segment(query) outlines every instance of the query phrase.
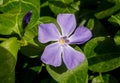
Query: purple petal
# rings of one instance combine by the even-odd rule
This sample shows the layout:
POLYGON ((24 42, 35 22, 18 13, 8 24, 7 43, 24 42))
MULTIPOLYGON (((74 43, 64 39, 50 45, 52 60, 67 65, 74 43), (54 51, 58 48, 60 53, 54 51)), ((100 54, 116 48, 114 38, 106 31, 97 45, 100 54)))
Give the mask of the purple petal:
POLYGON ((41 57, 42 62, 44 62, 45 63, 56 67, 61 65, 62 62, 61 57, 61 48, 58 42, 56 43, 54 43, 47 46, 44 51, 41 57))
POLYGON ((60 34, 58 30, 54 24, 52 23, 48 24, 40 24, 39 26, 38 39, 41 43, 45 43, 51 41, 56 41, 60 38, 60 34))
POLYGON ((74 14, 59 14, 57 17, 57 21, 60 26, 62 31, 62 35, 64 36, 68 36, 73 32, 76 27, 76 20, 74 14))
POLYGON ((70 70, 77 66, 82 62, 84 61, 84 55, 81 53, 75 50, 71 47, 68 45, 66 46, 64 46, 63 49, 63 60, 68 69, 70 70))
POLYGON ((79 26, 81 27, 78 27, 74 33, 69 39, 71 44, 82 44, 89 40, 92 36, 92 32, 87 28, 83 26, 79 26))

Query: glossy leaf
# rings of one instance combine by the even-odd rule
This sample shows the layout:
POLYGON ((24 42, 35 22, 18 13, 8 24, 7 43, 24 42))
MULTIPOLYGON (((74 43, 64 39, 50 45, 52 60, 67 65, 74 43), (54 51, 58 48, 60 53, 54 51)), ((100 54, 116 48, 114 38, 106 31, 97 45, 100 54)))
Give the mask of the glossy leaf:
POLYGON ((45 16, 43 17, 41 17, 39 21, 41 22, 39 23, 56 23, 56 19, 51 17, 45 16))
POLYGON ((42 52, 44 48, 44 44, 43 46, 39 41, 38 43, 38 37, 37 39, 38 33, 38 27, 36 27, 38 26, 34 27, 31 29, 26 30, 26 31, 23 37, 23 41, 26 41, 27 44, 22 46, 20 50, 22 54, 23 54, 32 58, 39 57, 41 52, 42 52))
POLYGON ((95 20, 92 18, 90 19, 89 19, 87 23, 87 27, 91 30, 93 29, 95 24, 95 20))
POLYGON ((22 28, 22 22, 23 18, 26 14, 28 11, 32 11, 33 13, 32 18, 31 16, 31 20, 28 26, 26 27, 30 28, 34 26, 36 22, 37 20, 38 22, 39 16, 39 11, 38 13, 39 7, 39 0, 35 0, 34 2, 31 0, 27 1, 29 0, 20 0, 22 1, 17 0, 13 1, 15 0, 11 1, 10 1, 6 3, 1 6, 0 10, 2 13, 0 17, 1 21, 0 19, 1 26, 0 24, 0 34, 4 35, 8 35, 14 32, 18 34, 20 35, 18 36, 21 36, 22 28))
POLYGON ((120 50, 120 29, 116 34, 114 38, 115 43, 120 50))
POLYGON ((14 58, 17 59, 17 53, 19 48, 19 44, 18 43, 17 38, 13 37, 15 38, 10 38, 7 40, 1 43, 0 45, 9 51, 10 51, 14 58))
POLYGON ((29 43, 37 46, 36 42, 39 40, 37 39, 38 33, 38 27, 36 26, 32 28, 25 31, 23 38, 23 40, 27 41, 29 43))
POLYGON ((58 0, 61 1, 64 3, 68 4, 73 2, 75 0, 58 0))
POLYGON ((106 74, 102 76, 97 76, 93 78, 92 83, 117 83, 119 82, 115 79, 116 78, 108 74, 106 74))
POLYGON ((120 2, 118 3, 114 6, 105 10, 99 12, 95 14, 96 18, 101 19, 105 18, 106 17, 110 16, 114 13, 118 11, 120 8, 119 4, 120 2))
POLYGON ((20 50, 23 55, 24 53, 24 55, 29 57, 32 58, 40 57, 41 54, 44 48, 45 47, 39 46, 41 47, 33 45, 29 43, 27 46, 22 46, 20 50))
POLYGON ((80 1, 75 1, 77 2, 74 1, 73 3, 73 0, 49 0, 49 6, 51 9, 56 15, 60 13, 74 13, 78 11, 79 9, 80 1), (71 4, 71 2, 72 2, 72 3, 71 4))
POLYGON ((120 26, 120 13, 117 13, 119 14, 113 15, 108 19, 108 21, 114 25, 120 26))
POLYGON ((0 82, 3 83, 14 83, 15 81, 15 67, 17 59, 17 54, 19 47, 18 42, 17 44, 17 39, 15 38, 11 38, 5 41, 0 44, 0 72, 1 70, 0 75, 0 82))
POLYGON ((118 49, 113 40, 114 39, 112 39, 108 37, 97 37, 91 40, 85 45, 84 50, 85 53, 88 59, 89 67, 90 70, 97 72, 106 72, 114 69, 120 67, 120 61, 119 63, 120 59, 120 53, 118 49))
POLYGON ((3 0, 0 0, 0 5, 2 5, 3 4, 3 0))
POLYGON ((108 32, 107 31, 100 21, 96 19, 90 18, 87 23, 87 27, 92 31, 93 37, 106 36, 108 35, 108 32))
MULTIPOLYGON (((62 83, 85 83, 87 78, 87 72, 88 68, 87 64, 87 60, 86 58, 84 62, 83 62, 77 67, 72 70, 67 70, 65 66, 64 65, 64 64, 60 67, 57 68, 50 66, 47 65, 47 70, 49 73, 57 82, 62 83)), ((78 47, 75 48, 78 50, 80 50, 80 48, 78 47)))

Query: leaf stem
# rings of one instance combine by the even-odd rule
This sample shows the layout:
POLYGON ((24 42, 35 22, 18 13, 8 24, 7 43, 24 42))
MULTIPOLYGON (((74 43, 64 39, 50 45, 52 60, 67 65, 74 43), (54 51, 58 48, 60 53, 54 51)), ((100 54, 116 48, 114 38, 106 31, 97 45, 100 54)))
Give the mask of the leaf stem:
POLYGON ((18 42, 20 45, 21 46, 27 46, 28 44, 29 43, 25 40, 18 40, 18 42))
POLYGON ((8 39, 7 38, 0 38, 0 41, 4 41, 8 39))
MULTIPOLYGON (((28 45, 28 42, 26 40, 22 39, 23 40, 17 40, 17 42, 21 45, 19 46, 24 46, 28 45)), ((4 41, 8 39, 9 38, 0 38, 0 41, 4 41)))
POLYGON ((99 72, 99 75, 102 83, 104 83, 103 76, 102 78, 102 74, 103 73, 99 72))

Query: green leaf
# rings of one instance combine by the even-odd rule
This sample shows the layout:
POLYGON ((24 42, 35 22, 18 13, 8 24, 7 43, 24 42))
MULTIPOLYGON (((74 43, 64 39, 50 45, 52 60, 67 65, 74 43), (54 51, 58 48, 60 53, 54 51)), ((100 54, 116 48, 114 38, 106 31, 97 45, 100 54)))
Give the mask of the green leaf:
POLYGON ((120 29, 116 34, 114 38, 115 43, 118 47, 120 50, 120 29))
POLYGON ((6 49, 12 54, 15 59, 17 59, 17 53, 19 48, 19 44, 18 43, 17 38, 9 38, 9 39, 1 43, 0 46, 4 47, 6 49))
POLYGON ((27 43, 27 45, 23 45, 20 50, 22 54, 23 54, 32 58, 39 57, 40 56, 40 52, 41 54, 45 46, 41 44, 38 40, 38 27, 33 27, 33 28, 26 30, 24 36, 23 37, 23 41, 26 41, 27 43))
MULTIPOLYGON (((83 62, 78 66, 72 70, 67 70, 64 64, 62 64, 62 66, 56 68, 51 66, 46 65, 48 66, 46 67, 48 72, 57 82, 62 83, 86 83, 87 75, 88 65, 87 64, 87 60, 86 58, 84 62, 83 62)), ((77 47, 74 49, 81 50, 79 49, 81 48, 77 47)))
POLYGON ((87 27, 92 31, 93 37, 103 36, 107 36, 108 35, 107 31, 100 21, 96 19, 92 18, 90 18, 87 23, 87 27))
POLYGON ((95 24, 95 20, 92 18, 90 18, 87 23, 87 27, 91 30, 93 29, 95 24))
POLYGON ((118 83, 118 82, 115 77, 112 76, 108 74, 103 75, 101 78, 101 76, 97 76, 93 78, 92 83, 118 83))
POLYGON ((33 3, 33 0, 28 0, 30 1, 26 0, 15 0, 13 1, 9 1, 1 6, 0 10, 2 13, 0 16, 0 20, 1 18, 0 23, 1 23, 0 26, 0 34, 5 35, 9 35, 14 32, 18 34, 20 36, 21 36, 22 28, 22 22, 23 18, 26 14, 27 12, 32 11, 33 14, 32 15, 29 25, 26 27, 30 28, 34 26, 38 20, 39 18, 39 5, 38 7, 39 0, 35 0, 33 3))
POLYGON ((74 1, 73 3, 73 0, 49 0, 49 6, 50 8, 56 15, 60 13, 74 13, 78 11, 79 9, 80 1, 75 1, 77 2, 74 1))
POLYGON ((2 5, 3 4, 3 0, 0 0, 0 5, 2 5))
POLYGON ((27 46, 22 46, 20 50, 23 55, 24 53, 24 55, 29 57, 32 58, 40 57, 41 54, 44 48, 43 46, 38 47, 40 46, 36 46, 34 45, 29 43, 27 46))
POLYGON ((95 13, 96 18, 101 19, 102 19, 111 15, 115 12, 119 10, 120 8, 119 4, 120 2, 118 3, 114 6, 105 10, 101 11, 97 13, 95 13))
POLYGON ((9 3, 8 2, 9 0, 3 0, 3 4, 9 3))
MULTIPOLYGON (((99 76, 94 77, 92 81, 92 83, 104 83, 104 81, 102 77, 102 76, 99 75, 99 76)), ((105 81, 105 83, 106 83, 106 82, 105 81)))
POLYGON ((0 46, 0 72, 1 70, 0 75, 0 82, 3 83, 14 83, 15 79, 14 81, 14 70, 16 62, 15 58, 13 56, 9 51, 4 48, 0 46))
POLYGON ((11 38, 5 41, 0 44, 0 72, 1 70, 0 75, 0 82, 3 83, 14 83, 15 81, 15 67, 17 59, 17 54, 19 47, 19 45, 17 43, 17 39, 15 38, 11 38))
POLYGON ((97 37, 93 39, 86 43, 85 47, 84 48, 84 52, 88 59, 89 67, 90 70, 97 72, 106 72, 114 69, 119 67, 120 65, 120 53, 116 45, 115 44, 113 39, 108 37, 97 37))
POLYGON ((41 22, 39 23, 55 23, 56 24, 57 23, 55 18, 54 18, 47 16, 43 16, 45 17, 41 17, 39 21, 41 22))
POLYGON ((117 13, 119 14, 113 15, 108 19, 108 21, 114 25, 120 26, 120 13, 117 13))
POLYGON ((42 67, 43 66, 33 66, 35 67, 30 67, 30 69, 34 71, 39 73, 40 71, 41 73, 42 67))
POLYGON ((26 30, 24 36, 23 35, 23 40, 26 40, 27 42, 36 46, 38 46, 36 43, 38 40, 37 36, 38 38, 38 27, 33 27, 33 28, 26 30))
POLYGON ((57 1, 62 1, 64 3, 68 4, 73 2, 75 0, 59 0, 57 1))

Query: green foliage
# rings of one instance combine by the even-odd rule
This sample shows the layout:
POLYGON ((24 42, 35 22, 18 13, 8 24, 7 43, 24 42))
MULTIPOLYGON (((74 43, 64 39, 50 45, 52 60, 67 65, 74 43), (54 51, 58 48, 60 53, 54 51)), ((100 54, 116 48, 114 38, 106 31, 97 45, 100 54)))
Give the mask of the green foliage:
POLYGON ((17 33, 20 37, 21 36, 22 28, 22 23, 23 17, 28 11, 32 11, 34 14, 32 16, 30 25, 27 26, 30 28, 32 28, 35 24, 39 17, 39 5, 36 5, 39 3, 39 0, 36 0, 38 3, 34 2, 32 2, 32 0, 27 1, 27 0, 22 1, 24 0, 22 0, 18 1, 20 0, 16 1, 18 0, 14 1, 10 1, 6 3, 1 6, 0 10, 2 13, 0 17, 1 20, 0 21, 1 25, 0 23, 0 34, 5 35, 9 35, 13 33, 17 33))
POLYGON ((113 25, 120 26, 120 13, 119 13, 115 15, 110 16, 112 17, 108 19, 109 22, 113 24, 113 25))
POLYGON ((73 2, 75 1, 71 0, 47 0, 49 1, 49 5, 51 9, 56 15, 60 13, 76 13, 79 9, 80 1, 73 2))
POLYGON ((84 51, 88 59, 89 67, 90 70, 97 72, 106 72, 114 69, 119 67, 120 65, 120 61, 119 63, 120 57, 120 53, 118 49, 117 48, 117 47, 114 42, 113 39, 112 39, 108 37, 97 37, 93 39, 86 44, 84 48, 84 51))
POLYGON ((14 78, 15 74, 15 67, 17 59, 17 54, 19 47, 18 42, 17 44, 17 39, 15 38, 11 38, 5 41, 0 44, 0 72, 1 70, 0 75, 0 79, 1 83, 14 83, 15 79, 14 80, 15 76, 14 78))
POLYGON ((120 41, 119 43, 120 39, 120 29, 116 34, 114 38, 115 43, 120 50, 120 41))
POLYGON ((108 74, 106 74, 102 76, 100 75, 93 78, 92 83, 118 83, 118 81, 112 76, 108 74))
POLYGON ((0 83, 120 83, 120 77, 119 79, 120 71, 120 10, 120 0, 0 0, 0 83), (38 28, 39 24, 54 23, 57 27, 60 32, 61 32, 60 26, 58 24, 56 20, 57 15, 61 13, 71 13, 75 15, 77 23, 77 26, 81 25, 85 26, 91 30, 93 35, 91 39, 87 42, 81 45, 71 45, 73 48, 79 51, 84 53, 86 58, 85 59, 81 64, 72 70, 67 70, 66 65, 65 67, 64 63, 59 67, 55 67, 42 63, 40 59, 45 48, 48 44, 53 43, 51 42, 44 44, 43 44, 38 41, 38 28), (30 11, 32 11, 32 15, 30 19, 30 21, 26 27, 23 27, 23 20, 24 16, 30 11))
POLYGON ((115 12, 119 10, 120 8, 119 4, 116 5, 110 8, 99 12, 95 14, 96 18, 101 19, 102 19, 111 15, 115 12))

